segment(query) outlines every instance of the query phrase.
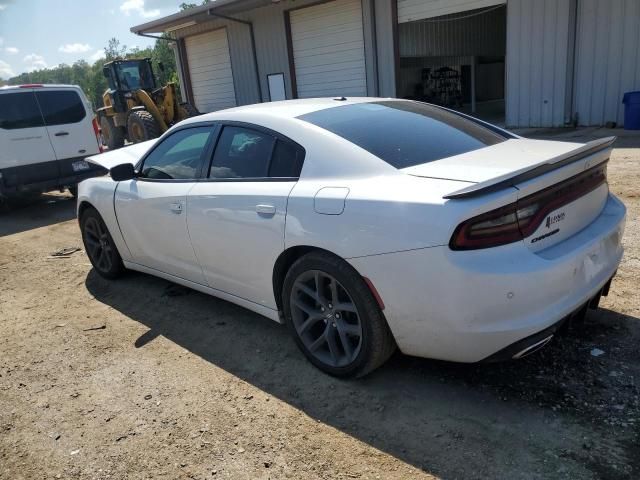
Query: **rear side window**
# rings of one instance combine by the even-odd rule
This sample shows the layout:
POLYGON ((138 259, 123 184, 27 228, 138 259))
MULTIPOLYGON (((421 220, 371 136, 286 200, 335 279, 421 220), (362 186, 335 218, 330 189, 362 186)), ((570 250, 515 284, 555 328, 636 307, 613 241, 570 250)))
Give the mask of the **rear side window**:
POLYGON ((281 140, 277 140, 273 153, 269 170, 269 177, 286 178, 296 178, 300 176, 305 154, 304 150, 300 147, 289 142, 281 140))
POLYGON ((242 127, 230 126, 225 126, 219 138, 213 158, 210 174, 210 178, 263 178, 268 176, 270 159, 274 148, 275 138, 268 134, 255 130, 242 127))
POLYGON ((36 96, 44 117, 45 123, 48 126, 77 123, 84 119, 86 115, 85 107, 77 92, 70 90, 43 90, 36 92, 36 96))
POLYGON ((17 129, 39 127, 44 125, 42 116, 38 107, 34 93, 29 91, 0 94, 0 128, 5 129, 17 129))
POLYGON ((434 106, 415 102, 403 101, 381 101, 376 102, 346 105, 322 110, 303 115, 298 118, 318 126, 342 137, 368 151, 398 169, 409 167, 465 153, 507 140, 493 131, 456 114, 434 106))

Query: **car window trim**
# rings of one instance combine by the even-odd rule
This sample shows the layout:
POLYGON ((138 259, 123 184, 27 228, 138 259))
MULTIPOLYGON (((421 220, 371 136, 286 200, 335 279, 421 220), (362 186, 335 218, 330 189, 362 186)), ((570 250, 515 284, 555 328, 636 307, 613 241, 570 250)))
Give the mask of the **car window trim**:
POLYGON ((135 171, 139 174, 142 170, 144 163, 148 157, 164 141, 168 138, 180 132, 188 129, 208 127, 213 127, 211 134, 201 154, 201 165, 196 177, 192 179, 158 179, 136 176, 135 180, 147 182, 176 183, 192 183, 201 181, 205 172, 204 168, 207 163, 207 159, 212 155, 213 150, 213 146, 216 142, 221 130, 219 125, 212 121, 208 122, 189 123, 189 124, 170 131, 158 138, 156 142, 149 151, 147 151, 139 161, 135 164, 135 171))
POLYGON ((263 126, 247 122, 227 120, 214 121, 219 127, 215 144, 209 159, 209 166, 204 172, 200 181, 205 182, 297 182, 300 176, 288 177, 254 177, 232 178, 211 178, 210 176, 213 159, 220 137, 225 126, 234 126, 257 131, 272 136, 274 140, 267 167, 267 175, 270 170, 276 146, 278 140, 289 143, 302 151, 302 162, 303 166, 306 156, 306 149, 298 143, 286 136, 278 132, 263 126))

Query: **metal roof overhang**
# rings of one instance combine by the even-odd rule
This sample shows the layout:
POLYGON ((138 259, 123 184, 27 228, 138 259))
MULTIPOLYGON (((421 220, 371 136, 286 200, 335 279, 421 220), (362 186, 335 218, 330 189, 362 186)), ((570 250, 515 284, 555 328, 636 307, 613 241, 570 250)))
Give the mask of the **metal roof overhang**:
POLYGON ((166 31, 175 29, 183 24, 187 24, 202 23, 213 19, 209 12, 213 13, 228 14, 236 14, 250 9, 275 3, 273 0, 216 0, 209 3, 195 7, 130 28, 130 31, 136 34, 161 33, 166 31))

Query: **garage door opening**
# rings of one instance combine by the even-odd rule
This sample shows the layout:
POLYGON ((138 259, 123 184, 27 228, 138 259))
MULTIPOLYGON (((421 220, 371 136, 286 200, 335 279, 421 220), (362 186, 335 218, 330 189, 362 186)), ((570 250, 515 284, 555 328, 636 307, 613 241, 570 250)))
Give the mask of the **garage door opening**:
POLYGON ((397 89, 398 97, 429 102, 465 112, 499 125, 504 125, 505 105, 506 4, 495 0, 457 1, 447 2, 446 8, 442 6, 443 2, 417 2, 413 0, 398 0, 398 23, 399 71, 397 89), (465 11, 470 5, 483 7, 465 11))

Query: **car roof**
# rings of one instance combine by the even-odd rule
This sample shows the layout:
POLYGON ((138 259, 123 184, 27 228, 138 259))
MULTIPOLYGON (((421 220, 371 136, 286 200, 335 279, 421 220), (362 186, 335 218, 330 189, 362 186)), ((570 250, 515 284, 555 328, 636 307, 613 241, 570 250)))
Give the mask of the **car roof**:
POLYGON ((333 98, 316 98, 289 100, 261 103, 230 108, 201 115, 185 121, 191 123, 191 121, 211 121, 218 120, 227 114, 244 113, 251 113, 286 119, 291 119, 320 110, 352 104, 365 103, 379 101, 404 101, 399 99, 370 97, 335 97, 333 98))

